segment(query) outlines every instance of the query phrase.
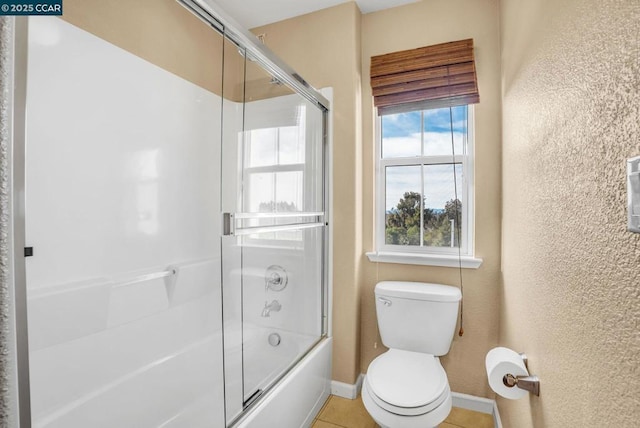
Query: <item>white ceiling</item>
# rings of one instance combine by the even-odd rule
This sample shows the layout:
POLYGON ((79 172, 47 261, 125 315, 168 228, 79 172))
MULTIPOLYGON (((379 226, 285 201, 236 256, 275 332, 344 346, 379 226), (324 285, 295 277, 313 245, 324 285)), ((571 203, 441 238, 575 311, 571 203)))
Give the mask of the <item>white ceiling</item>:
MULTIPOLYGON (((248 29, 275 22, 334 6, 352 0, 213 0, 218 4, 234 19, 245 28, 248 29)), ((420 0, 355 0, 363 14, 375 11, 415 2, 420 0)))

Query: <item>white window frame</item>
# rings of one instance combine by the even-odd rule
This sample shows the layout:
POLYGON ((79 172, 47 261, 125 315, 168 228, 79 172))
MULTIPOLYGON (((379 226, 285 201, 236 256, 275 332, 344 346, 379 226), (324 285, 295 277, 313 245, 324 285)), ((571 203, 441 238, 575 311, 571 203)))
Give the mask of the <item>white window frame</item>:
MULTIPOLYGON (((252 167, 243 166, 242 171, 242 179, 244 190, 242 194, 244 198, 242 202, 242 207, 248 207, 252 193, 250 177, 255 174, 266 173, 274 173, 273 200, 277 205, 277 200, 275 193, 277 189, 277 172, 302 172, 302 186, 306 191, 307 179, 306 163, 279 164, 279 155, 281 127, 274 127, 276 134, 276 163, 272 165, 267 165, 252 167)), ((244 237, 244 245, 279 248, 294 248, 299 247, 302 243, 302 238, 298 239, 290 240, 263 238, 255 238, 250 235, 244 237)), ((246 163, 250 157, 251 137, 251 130, 244 131, 244 142, 243 146, 242 162, 246 163)), ((251 210, 244 208, 243 211, 250 212, 251 210)), ((305 150, 305 157, 308 155, 305 150)), ((268 214, 269 213, 265 213, 265 218, 268 214)))
MULTIPOLYGON (((483 261, 474 257, 474 166, 475 118, 473 106, 468 104, 467 142, 463 154, 456 154, 455 158, 449 155, 427 156, 423 153, 419 156, 382 159, 382 116, 376 116, 376 175, 375 202, 376 211, 374 217, 375 225, 376 251, 367 253, 370 260, 376 262, 383 262, 458 267, 478 268, 483 261), (396 245, 386 244, 385 240, 386 206, 386 183, 385 168, 392 166, 449 164, 462 163, 462 183, 457 183, 458 193, 462 198, 461 247, 443 247, 396 245)), ((421 151, 424 151, 424 113, 421 113, 421 151)), ((420 185, 424 186, 423 178, 420 185)))
MULTIPOLYGON (((301 172, 303 176, 303 180, 302 187, 305 188, 305 179, 306 167, 305 163, 300 163, 280 164, 280 146, 281 140, 280 136, 282 127, 274 127, 276 135, 276 145, 275 149, 276 153, 276 163, 271 165, 267 165, 251 167, 243 166, 243 185, 245 188, 243 206, 248 206, 252 195, 250 185, 250 177, 255 174, 266 173, 293 172, 301 172)), ((252 147, 251 142, 251 131, 245 131, 245 147, 252 147)), ((278 204, 276 198, 277 182, 277 176, 274 176, 274 180, 273 197, 274 203, 278 204)), ((250 150, 245 148, 244 156, 248 159, 251 155, 250 150)), ((248 212, 251 211, 245 208, 244 211, 248 212)), ((245 163, 248 162, 245 158, 245 163)))
MULTIPOLYGON (((283 124, 282 113, 287 115, 291 106, 289 102, 282 97, 273 99, 277 104, 270 103, 265 107, 265 111, 259 110, 251 111, 255 115, 260 115, 260 126, 250 127, 239 133, 238 156, 238 180, 242 189, 239 193, 238 205, 242 212, 250 212, 249 206, 252 193, 250 176, 260 173, 302 172, 302 199, 301 208, 314 207, 320 195, 316 191, 318 184, 323 182, 324 174, 317 171, 317 160, 324 162, 324 155, 316 149, 322 147, 322 141, 318 139, 317 130, 323 119, 323 115, 307 114, 308 105, 303 104, 298 106, 299 111, 296 116, 301 121, 295 124, 298 129, 298 140, 304 142, 304 162, 279 164, 281 137, 282 128, 294 125, 290 123, 283 124), (276 163, 268 165, 254 166, 247 166, 250 157, 252 130, 270 128, 276 130, 276 163), (284 103, 284 108, 279 105, 284 103)), ((303 231, 298 239, 275 239, 250 235, 241 236, 243 246, 266 247, 281 249, 299 249, 305 246, 305 234, 303 231)), ((252 213, 256 214, 264 214, 263 218, 269 218, 269 214, 290 214, 293 219, 296 213, 302 218, 310 219, 315 212, 299 211, 282 213, 277 212, 269 213, 252 213)), ((276 174, 273 191, 274 200, 277 204, 275 196, 277 189, 277 176, 276 174)), ((321 212, 317 214, 318 221, 323 221, 324 217, 321 212)), ((306 227, 302 226, 298 229, 301 231, 306 227)))

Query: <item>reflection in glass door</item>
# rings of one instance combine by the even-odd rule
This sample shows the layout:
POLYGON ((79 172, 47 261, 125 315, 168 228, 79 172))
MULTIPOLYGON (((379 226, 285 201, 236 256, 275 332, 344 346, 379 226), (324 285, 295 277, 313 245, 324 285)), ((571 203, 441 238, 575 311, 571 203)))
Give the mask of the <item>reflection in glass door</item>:
POLYGON ((236 417, 293 366, 323 335, 323 274, 325 227, 324 214, 323 109, 297 94, 264 68, 228 38, 225 42, 225 88, 229 88, 223 99, 223 209, 226 214, 227 236, 222 236, 223 268, 225 355, 225 379, 228 423, 236 417), (238 83, 236 75, 226 74, 243 72, 245 80, 238 83))

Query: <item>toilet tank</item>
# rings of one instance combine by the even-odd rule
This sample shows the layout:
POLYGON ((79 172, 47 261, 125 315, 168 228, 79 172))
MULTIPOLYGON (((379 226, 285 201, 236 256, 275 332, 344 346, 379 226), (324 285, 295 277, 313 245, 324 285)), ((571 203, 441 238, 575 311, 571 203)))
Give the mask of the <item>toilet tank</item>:
POLYGON ((383 344, 389 348, 425 353, 439 356, 447 354, 452 342, 457 322, 458 310, 461 293, 457 287, 439 284, 395 281, 384 281, 377 284, 375 288, 376 310, 379 330, 383 344))

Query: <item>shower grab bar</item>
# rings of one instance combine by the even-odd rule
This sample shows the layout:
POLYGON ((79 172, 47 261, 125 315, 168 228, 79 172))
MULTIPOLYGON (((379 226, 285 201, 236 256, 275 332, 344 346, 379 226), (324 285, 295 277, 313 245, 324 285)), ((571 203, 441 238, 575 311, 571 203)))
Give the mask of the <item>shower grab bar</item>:
POLYGON ((283 225, 255 227, 238 228, 234 230, 231 234, 237 236, 253 234, 262 233, 282 231, 295 230, 314 228, 325 226, 325 222, 317 222, 315 223, 298 223, 283 225))
POLYGON ((171 276, 177 273, 177 269, 169 269, 169 270, 142 275, 140 275, 123 282, 119 282, 112 288, 119 288, 131 285, 138 283, 147 281, 171 276))
POLYGON ((324 217, 324 212, 287 212, 285 213, 234 213, 235 219, 243 219, 266 218, 275 218, 273 219, 282 218, 310 217, 324 217))

